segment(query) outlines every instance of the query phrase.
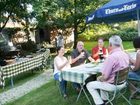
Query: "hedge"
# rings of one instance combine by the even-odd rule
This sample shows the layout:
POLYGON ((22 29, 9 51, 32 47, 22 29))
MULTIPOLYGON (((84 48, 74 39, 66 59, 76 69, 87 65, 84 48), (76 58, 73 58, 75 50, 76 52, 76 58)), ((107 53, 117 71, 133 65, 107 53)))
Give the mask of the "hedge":
POLYGON ((93 35, 93 37, 90 37, 90 40, 89 37, 85 36, 87 35, 80 35, 78 39, 78 40, 87 41, 91 41, 95 40, 95 41, 99 39, 100 38, 104 38, 102 39, 107 40, 113 35, 119 35, 122 39, 124 41, 132 41, 137 35, 138 37, 138 31, 136 29, 132 28, 127 28, 125 29, 113 31, 112 32, 100 35, 93 35))

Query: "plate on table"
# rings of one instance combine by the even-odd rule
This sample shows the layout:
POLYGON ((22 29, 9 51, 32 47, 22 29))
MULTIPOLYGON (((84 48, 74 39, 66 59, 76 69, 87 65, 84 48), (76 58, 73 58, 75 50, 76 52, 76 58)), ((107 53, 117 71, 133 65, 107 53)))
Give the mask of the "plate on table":
POLYGON ((96 66, 97 65, 92 64, 88 64, 84 66, 87 68, 92 68, 96 66))

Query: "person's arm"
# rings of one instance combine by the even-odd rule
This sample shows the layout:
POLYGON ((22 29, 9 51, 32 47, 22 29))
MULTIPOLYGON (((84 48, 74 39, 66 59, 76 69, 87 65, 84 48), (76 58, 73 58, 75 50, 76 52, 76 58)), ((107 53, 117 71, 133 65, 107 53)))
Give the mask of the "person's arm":
POLYGON ((88 51, 85 50, 85 54, 87 55, 85 55, 87 59, 91 62, 95 62, 95 61, 88 52, 88 51))
POLYGON ((136 70, 140 69, 140 51, 139 51, 136 56, 136 62, 134 64, 134 70, 136 70))
POLYGON ((71 60, 71 64, 72 64, 79 60, 79 59, 78 55, 76 58, 72 58, 71 60))
POLYGON ((109 57, 105 60, 104 65, 101 71, 102 71, 102 75, 97 78, 98 81, 102 81, 102 82, 107 80, 109 77, 112 71, 113 65, 114 65, 114 61, 112 57, 109 57))
POLYGON ((81 52, 80 55, 74 58, 73 57, 72 55, 71 64, 72 64, 79 60, 79 59, 84 57, 85 52, 81 52))
POLYGON ((136 62, 137 61, 133 59, 128 52, 124 52, 128 55, 129 59, 129 63, 132 65, 135 65, 136 62))
POLYGON ((105 53, 103 55, 104 58, 107 58, 108 54, 108 51, 105 47, 105 53))
POLYGON ((61 71, 65 66, 69 63, 68 60, 64 61, 66 62, 60 65, 59 66, 59 61, 56 57, 54 60, 54 64, 56 64, 57 69, 61 71))
POLYGON ((95 62, 95 60, 90 56, 89 55, 88 60, 91 62, 95 62))
POLYGON ((92 58, 96 58, 99 54, 99 49, 97 52, 95 48, 93 48, 92 51, 92 58))
POLYGON ((129 58, 129 60, 130 64, 135 65, 136 62, 137 61, 132 58, 129 58))

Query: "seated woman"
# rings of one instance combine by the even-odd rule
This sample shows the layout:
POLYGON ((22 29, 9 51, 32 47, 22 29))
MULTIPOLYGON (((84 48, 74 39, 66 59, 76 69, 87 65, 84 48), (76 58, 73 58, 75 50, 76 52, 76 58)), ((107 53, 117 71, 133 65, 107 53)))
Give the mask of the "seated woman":
MULTIPOLYGON (((130 57, 130 64, 134 65, 133 66, 133 67, 132 71, 129 72, 128 77, 128 78, 133 79, 139 80, 138 79, 140 80, 140 37, 136 37, 133 41, 133 45, 137 52, 136 56, 136 60, 135 60, 130 57)), ((135 90, 131 87, 130 86, 131 92, 131 93, 135 90)), ((139 98, 140 98, 140 97, 139 96, 139 98)))
MULTIPOLYGON (((65 56, 64 58, 64 54, 65 52, 64 47, 58 47, 57 49, 57 53, 58 53, 56 57, 54 59, 54 78, 55 80, 59 80, 60 74, 61 71, 66 68, 70 68, 70 66, 69 62, 65 56)), ((67 82, 65 80, 61 80, 60 83, 60 88, 62 93, 65 99, 67 96, 66 92, 66 88, 67 82)))
POLYGON ((99 38, 101 39, 98 39, 98 45, 96 47, 92 48, 92 57, 95 61, 100 60, 98 61, 105 59, 107 57, 108 53, 107 49, 104 47, 104 43, 103 39, 99 38))

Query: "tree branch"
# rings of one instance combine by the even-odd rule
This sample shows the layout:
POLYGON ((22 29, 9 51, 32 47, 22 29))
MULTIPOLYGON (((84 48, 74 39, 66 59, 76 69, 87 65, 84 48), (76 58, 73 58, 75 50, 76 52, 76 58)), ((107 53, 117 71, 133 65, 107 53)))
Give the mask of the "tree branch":
POLYGON ((0 26, 0 32, 2 32, 2 31, 5 27, 7 23, 9 20, 10 16, 11 16, 13 11, 15 8, 15 7, 18 3, 19 2, 15 3, 15 6, 14 4, 8 16, 6 21, 5 22, 1 28, 0 26))

